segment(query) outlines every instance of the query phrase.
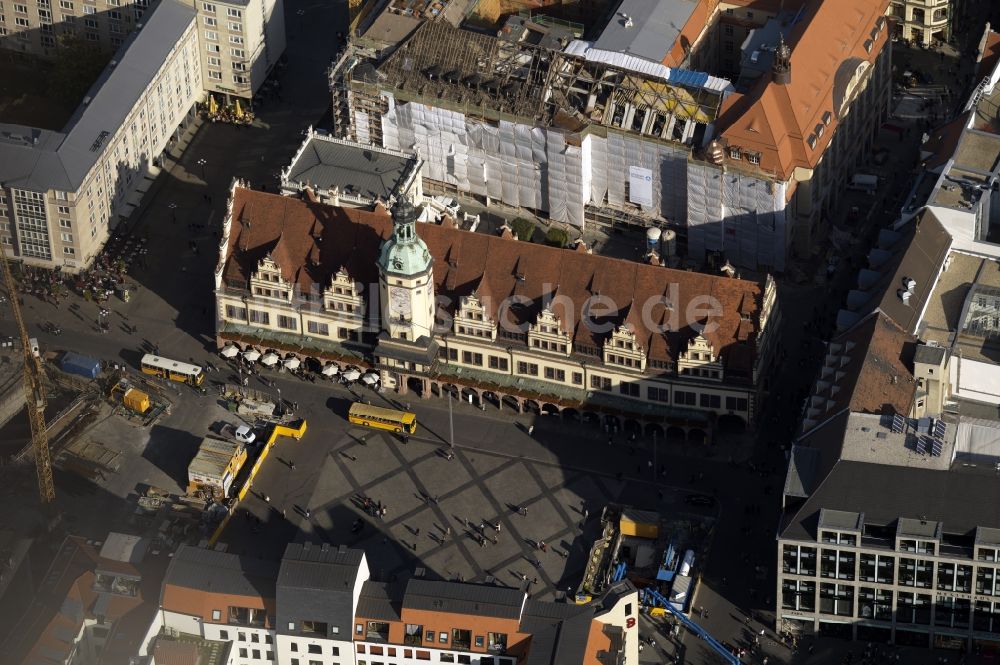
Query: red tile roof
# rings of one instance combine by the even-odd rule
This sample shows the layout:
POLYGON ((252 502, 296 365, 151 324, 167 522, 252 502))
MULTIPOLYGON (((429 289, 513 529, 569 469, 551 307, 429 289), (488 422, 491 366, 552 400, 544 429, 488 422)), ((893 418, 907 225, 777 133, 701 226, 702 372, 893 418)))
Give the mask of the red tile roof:
POLYGON ((976 78, 977 82, 991 75, 1000 60, 1000 34, 992 30, 989 30, 984 33, 982 41, 982 51, 977 65, 976 78))
POLYGON ((855 413, 909 415, 912 406, 916 384, 913 373, 913 360, 917 339, 905 331, 881 310, 877 310, 831 341, 826 366, 833 373, 821 376, 814 387, 813 396, 823 398, 821 412, 810 417, 803 429, 806 433, 845 410, 855 413))
POLYGON ((760 154, 760 168, 787 181, 795 167, 814 168, 832 139, 838 124, 840 107, 848 91, 847 86, 857 69, 865 63, 874 63, 886 41, 889 30, 885 27, 872 38, 871 32, 879 18, 884 16, 889 0, 812 0, 806 3, 799 21, 788 28, 785 36, 791 47, 791 82, 785 86, 774 82, 766 74, 748 94, 732 94, 724 103, 717 124, 726 144, 760 154), (809 147, 808 139, 822 123, 825 127, 814 148, 809 147), (824 115, 831 113, 829 126, 824 124, 824 115), (865 46, 868 41, 873 42, 870 54, 865 46))
MULTIPOLYGON (((722 313, 710 319, 714 329, 705 335, 717 353, 734 366, 750 367, 753 361, 762 289, 756 282, 665 268, 422 223, 416 228, 433 256, 437 293, 452 298, 448 311, 454 311, 460 297, 476 293, 495 320, 502 303, 513 295, 525 300, 525 308, 511 308, 511 318, 533 323, 546 297, 558 296, 553 307, 565 327, 571 327, 575 343, 595 347, 600 342, 582 321, 582 306, 595 295, 613 305, 597 321, 632 325, 639 341, 654 359, 673 359, 669 349, 681 349, 696 333, 684 319, 689 308, 696 308, 699 295, 717 299, 722 313), (671 321, 666 305, 653 302, 657 298, 668 298, 680 324, 663 335, 643 324, 643 309, 654 324, 671 321)), ((268 253, 280 266, 285 278, 306 290, 329 285, 331 276, 342 266, 354 280, 367 285, 378 283, 376 260, 380 243, 391 235, 392 219, 384 213, 332 207, 238 187, 234 194, 232 222, 223 270, 224 281, 234 288, 246 288, 251 274, 268 253)), ((694 311, 695 324, 705 323, 705 312, 694 311)))

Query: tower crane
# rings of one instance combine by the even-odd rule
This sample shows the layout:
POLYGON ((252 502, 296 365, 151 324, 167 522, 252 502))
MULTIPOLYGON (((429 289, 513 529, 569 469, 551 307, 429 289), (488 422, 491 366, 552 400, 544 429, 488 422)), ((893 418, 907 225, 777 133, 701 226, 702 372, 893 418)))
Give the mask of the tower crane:
POLYGON ((43 505, 49 505, 55 498, 55 492, 44 412, 46 404, 46 399, 42 379, 42 370, 41 361, 30 345, 21 310, 17 290, 11 271, 4 245, 0 242, 0 261, 11 308, 13 313, 24 357, 24 388, 26 395, 26 410, 28 414, 40 496, 43 505))

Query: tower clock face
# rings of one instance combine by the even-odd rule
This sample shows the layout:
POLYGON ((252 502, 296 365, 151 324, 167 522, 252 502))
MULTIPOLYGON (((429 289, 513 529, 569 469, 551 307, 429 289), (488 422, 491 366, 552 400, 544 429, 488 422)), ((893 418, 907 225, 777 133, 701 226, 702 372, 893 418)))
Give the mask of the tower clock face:
POLYGON ((411 295, 408 289, 397 287, 391 287, 389 291, 389 296, 390 314, 394 317, 404 316, 409 317, 411 313, 411 295))

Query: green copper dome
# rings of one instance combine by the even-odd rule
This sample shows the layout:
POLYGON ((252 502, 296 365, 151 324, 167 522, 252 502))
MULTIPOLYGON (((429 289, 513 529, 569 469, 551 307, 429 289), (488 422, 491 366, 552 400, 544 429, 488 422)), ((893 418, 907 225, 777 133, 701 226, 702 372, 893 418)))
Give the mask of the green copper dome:
POLYGON ((417 212, 408 196, 399 199, 391 211, 394 223, 393 236, 382 243, 378 263, 382 271, 399 275, 416 275, 426 272, 431 266, 432 258, 425 243, 418 236, 415 229, 417 212))

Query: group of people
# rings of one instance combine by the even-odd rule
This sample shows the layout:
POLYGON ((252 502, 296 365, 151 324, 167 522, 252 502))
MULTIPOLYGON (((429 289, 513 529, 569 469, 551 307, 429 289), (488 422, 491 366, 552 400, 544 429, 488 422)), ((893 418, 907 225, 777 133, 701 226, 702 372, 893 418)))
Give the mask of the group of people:
POLYGON ((382 503, 380 500, 376 501, 366 496, 361 496, 360 498, 362 506, 366 513, 374 517, 384 520, 387 513, 387 505, 382 503))
POLYGON ((241 109, 238 114, 235 107, 224 107, 218 108, 213 112, 207 107, 204 112, 206 119, 214 123, 220 122, 240 126, 247 126, 252 125, 254 118, 253 112, 241 109))
POLYGON ((148 251, 145 238, 135 238, 115 235, 108 242, 95 259, 90 269, 83 271, 76 276, 74 285, 76 290, 87 299, 100 303, 105 302, 117 291, 126 302, 129 297, 128 293, 136 288, 125 285, 126 277, 130 268, 137 262, 143 262, 148 251))
POLYGON ((34 295, 44 301, 58 306, 60 297, 66 295, 59 274, 55 271, 25 265, 22 269, 20 289, 21 293, 34 295))

